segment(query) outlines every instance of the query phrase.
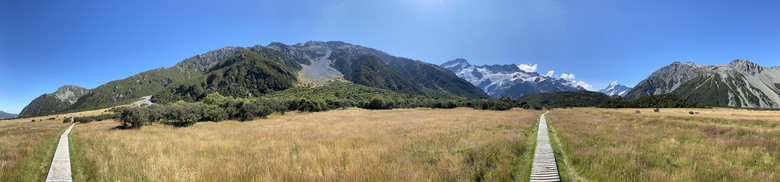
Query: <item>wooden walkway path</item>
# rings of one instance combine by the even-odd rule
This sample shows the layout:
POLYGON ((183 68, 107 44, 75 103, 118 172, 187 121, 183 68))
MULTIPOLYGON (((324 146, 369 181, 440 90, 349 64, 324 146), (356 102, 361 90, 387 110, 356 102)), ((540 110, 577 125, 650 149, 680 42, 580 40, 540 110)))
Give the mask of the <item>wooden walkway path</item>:
POLYGON ((46 178, 46 182, 71 182, 72 178, 69 148, 69 134, 72 129, 74 125, 73 123, 60 137, 50 168, 48 174, 46 178))
POLYGON ((561 181, 559 175, 554 153, 553 152, 550 142, 548 129, 545 117, 547 113, 543 113, 540 117, 539 125, 537 135, 537 139, 532 168, 531 172, 530 181, 561 181))

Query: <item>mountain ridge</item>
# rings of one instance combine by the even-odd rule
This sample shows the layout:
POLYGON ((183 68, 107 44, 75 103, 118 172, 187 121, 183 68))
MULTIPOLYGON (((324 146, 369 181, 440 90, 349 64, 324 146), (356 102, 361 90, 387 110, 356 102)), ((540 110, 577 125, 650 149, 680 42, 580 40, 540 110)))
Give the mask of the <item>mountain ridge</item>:
POLYGON ((726 64, 714 65, 706 65, 689 62, 684 63, 676 62, 661 68, 640 82, 626 95, 627 99, 634 100, 646 96, 670 93, 689 99, 699 104, 714 106, 741 107, 750 108, 780 108, 780 66, 765 67, 743 59, 735 59, 726 64))
POLYGON ((564 79, 546 76, 540 74, 536 72, 528 72, 521 70, 516 64, 500 65, 472 65, 466 59, 458 58, 439 65, 481 89, 489 95, 494 98, 505 96, 516 99, 526 95, 539 93, 584 90, 586 89, 564 79))
POLYGON ((69 107, 76 103, 79 98, 92 92, 91 90, 75 85, 63 85, 54 92, 53 93, 43 94, 31 101, 28 105, 24 107, 18 115, 18 117, 27 117, 50 114, 66 110, 69 107))

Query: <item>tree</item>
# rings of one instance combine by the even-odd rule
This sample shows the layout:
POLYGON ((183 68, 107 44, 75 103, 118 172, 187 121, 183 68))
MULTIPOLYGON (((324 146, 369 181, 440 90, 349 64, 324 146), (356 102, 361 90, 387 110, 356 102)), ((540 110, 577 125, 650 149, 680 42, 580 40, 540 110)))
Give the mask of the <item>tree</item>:
POLYGON ((137 108, 125 108, 127 109, 123 109, 120 115, 120 119, 124 128, 133 129, 137 129, 142 127, 144 123, 148 122, 148 116, 147 116, 145 111, 141 109, 137 108))

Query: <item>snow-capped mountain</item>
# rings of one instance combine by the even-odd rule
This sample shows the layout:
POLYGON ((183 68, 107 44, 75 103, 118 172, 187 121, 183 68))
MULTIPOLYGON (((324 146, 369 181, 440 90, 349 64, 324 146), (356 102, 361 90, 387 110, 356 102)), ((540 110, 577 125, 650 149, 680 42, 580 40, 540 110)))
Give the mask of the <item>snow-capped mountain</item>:
POLYGON ((712 106, 722 106, 756 108, 780 108, 780 66, 766 67, 744 60, 737 59, 727 64, 719 65, 705 65, 689 62, 683 63, 675 62, 658 70, 639 83, 626 95, 626 99, 637 99, 645 96, 669 93, 681 96, 701 104, 712 106))
POLYGON ((441 66, 451 71, 460 77, 481 89, 490 96, 495 98, 505 96, 515 99, 530 94, 549 92, 557 92, 579 90, 586 90, 582 87, 572 82, 559 78, 545 76, 535 72, 528 72, 521 70, 516 64, 502 65, 488 65, 478 66, 472 65, 465 59, 460 58, 443 63, 441 66))
POLYGON ((632 88, 619 84, 619 82, 615 81, 613 81, 605 88, 598 91, 599 92, 612 96, 613 95, 625 96, 632 88))

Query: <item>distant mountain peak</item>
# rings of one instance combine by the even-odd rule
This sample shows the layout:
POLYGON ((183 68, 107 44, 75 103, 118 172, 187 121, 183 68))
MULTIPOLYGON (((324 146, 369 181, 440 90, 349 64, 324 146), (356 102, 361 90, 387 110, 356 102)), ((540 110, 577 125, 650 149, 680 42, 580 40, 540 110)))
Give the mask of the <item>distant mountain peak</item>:
POLYGON ((53 95, 63 102, 67 102, 71 104, 75 103, 80 97, 89 93, 89 90, 85 88, 75 85, 64 85, 60 87, 51 95, 53 95))
POLYGON ((496 97, 508 96, 512 98, 518 98, 530 94, 549 92, 555 92, 581 90, 585 89, 569 81, 559 78, 545 76, 535 72, 528 72, 521 70, 516 64, 496 65, 471 65, 466 59, 458 58, 439 65, 454 73, 459 77, 469 82, 483 90, 492 97, 496 97))
POLYGON ((463 63, 468 64, 468 61, 466 59, 462 58, 457 58, 451 61, 448 62, 463 63))
POLYGON ((735 59, 728 64, 738 70, 750 73, 761 73, 764 69, 763 67, 755 63, 742 59, 735 59))
POLYGON ((453 72, 456 72, 453 70, 465 69, 473 66, 465 59, 463 58, 457 58, 457 59, 449 61, 446 62, 441 65, 440 66, 453 72))
POLYGON ((632 88, 622 85, 617 81, 613 81, 605 88, 598 91, 600 92, 609 95, 614 95, 625 96, 632 88))
POLYGON ((75 85, 65 85, 60 87, 54 92, 50 94, 44 94, 33 100, 27 106, 23 108, 19 116, 24 117, 36 116, 48 114, 63 110, 77 102, 82 96, 89 94, 91 90, 75 85))
POLYGON ((620 85, 618 81, 612 81, 608 86, 608 87, 612 87, 620 85))

